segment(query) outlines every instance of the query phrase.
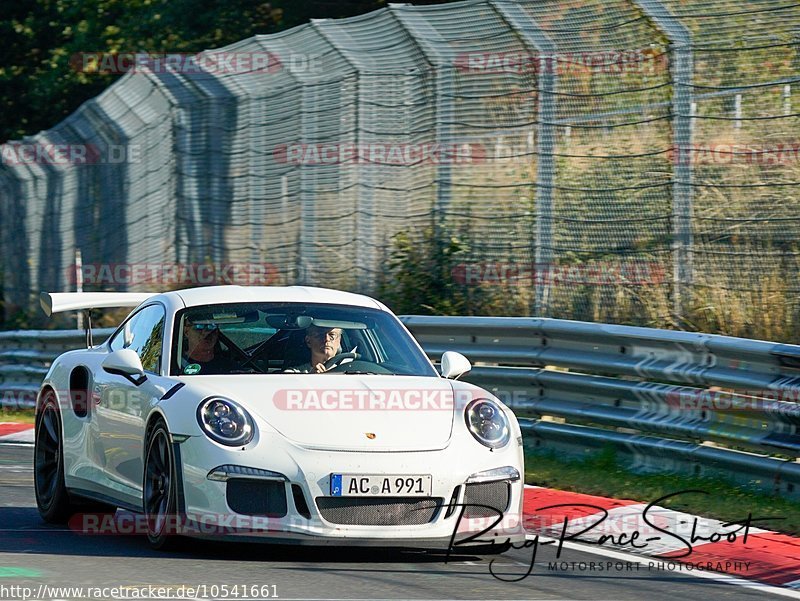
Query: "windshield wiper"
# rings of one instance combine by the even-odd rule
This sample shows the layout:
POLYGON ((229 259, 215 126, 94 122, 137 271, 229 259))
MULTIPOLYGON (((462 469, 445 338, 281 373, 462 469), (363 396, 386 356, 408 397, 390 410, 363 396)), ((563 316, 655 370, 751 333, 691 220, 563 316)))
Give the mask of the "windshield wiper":
POLYGON ((342 372, 346 375, 397 375, 392 373, 382 373, 369 371, 353 370, 349 371, 342 372))

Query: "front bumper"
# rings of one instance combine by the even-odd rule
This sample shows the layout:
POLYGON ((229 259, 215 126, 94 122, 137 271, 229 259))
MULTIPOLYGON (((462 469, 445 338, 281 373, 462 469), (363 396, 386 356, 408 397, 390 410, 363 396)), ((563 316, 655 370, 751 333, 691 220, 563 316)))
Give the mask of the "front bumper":
MULTIPOLYGON (((525 534, 522 524, 523 467, 521 444, 513 440, 504 449, 491 451, 470 440, 454 441, 443 450, 412 452, 334 452, 309 449, 291 443, 279 435, 262 432, 260 438, 245 449, 224 448, 202 436, 192 436, 176 446, 182 465, 182 514, 192 527, 181 533, 204 538, 219 538, 293 544, 377 546, 446 550, 453 544, 465 550, 470 546, 523 542, 525 534), (424 523, 385 523, 379 524, 337 523, 325 518, 331 514, 320 510, 317 500, 330 497, 330 473, 399 474, 429 474, 433 475, 432 503, 441 502, 424 523), (270 471, 277 475, 269 486, 285 498, 285 512, 266 514, 236 512, 229 505, 228 482, 209 479, 208 474, 221 465, 234 465, 270 471), (468 479, 475 474, 499 468, 513 468, 520 474, 520 479, 496 478, 499 486, 507 486, 507 502, 500 517, 492 511, 466 508, 461 516, 461 504, 473 502, 475 488, 467 488, 468 479)), ((381 497, 363 497, 372 503, 381 497)))

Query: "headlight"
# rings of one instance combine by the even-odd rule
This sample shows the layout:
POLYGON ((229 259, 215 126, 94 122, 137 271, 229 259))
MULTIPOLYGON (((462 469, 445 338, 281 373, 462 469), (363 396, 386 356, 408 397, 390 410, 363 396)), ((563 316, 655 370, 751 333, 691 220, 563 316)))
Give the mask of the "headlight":
POLYGON ((230 446, 238 446, 247 444, 253 438, 254 428, 252 420, 248 413, 240 406, 231 400, 217 397, 212 397, 202 402, 197 411, 197 418, 201 427, 210 438, 222 444, 230 446))
POLYGON ((476 439, 482 444, 493 449, 501 448, 507 444, 510 438, 510 426, 506 416, 498 404, 488 399, 478 399, 468 405, 465 412, 466 423, 469 430, 476 439))

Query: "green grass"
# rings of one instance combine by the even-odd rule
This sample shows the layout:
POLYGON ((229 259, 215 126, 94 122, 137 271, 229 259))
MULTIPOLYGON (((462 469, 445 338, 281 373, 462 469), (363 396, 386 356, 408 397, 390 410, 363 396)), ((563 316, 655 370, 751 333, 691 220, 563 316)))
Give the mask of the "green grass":
POLYGON ((724 480, 665 474, 635 474, 618 465, 612 452, 605 452, 586 460, 569 460, 549 454, 526 454, 526 482, 533 485, 621 499, 629 499, 647 503, 669 494, 691 489, 703 490, 711 494, 685 494, 658 504, 672 509, 724 521, 744 520, 749 512, 755 517, 781 517, 786 519, 760 522, 754 519, 754 525, 766 529, 800 536, 800 502, 792 501, 780 496, 764 494, 744 489, 724 480))
POLYGON ((0 407, 0 422, 13 422, 34 424, 34 409, 12 409, 0 407))

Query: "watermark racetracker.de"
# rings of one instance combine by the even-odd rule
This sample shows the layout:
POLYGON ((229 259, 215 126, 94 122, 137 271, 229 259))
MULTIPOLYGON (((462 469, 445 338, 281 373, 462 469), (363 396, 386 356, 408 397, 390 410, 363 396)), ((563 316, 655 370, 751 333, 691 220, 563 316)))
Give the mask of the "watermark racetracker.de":
POLYGON ((293 53, 281 54, 264 50, 263 51, 243 52, 216 51, 197 53, 170 52, 165 53, 129 52, 82 52, 72 55, 70 63, 75 71, 92 74, 108 74, 175 73, 185 75, 199 74, 224 75, 272 75, 286 70, 294 74, 305 73, 321 73, 324 67, 322 54, 293 53))
POLYGON ((678 145, 672 147, 667 155, 670 161, 677 165, 725 165, 729 164, 742 165, 757 165, 766 167, 790 165, 800 165, 800 142, 791 141, 758 143, 760 142, 742 143, 716 142, 704 144, 678 145))
POLYGON ((277 145, 273 150, 273 157, 277 163, 293 165, 340 165, 347 164, 411 166, 421 164, 470 164, 486 162, 487 157, 485 145, 478 143, 438 143, 432 142, 412 143, 385 141, 357 142, 332 141, 320 143, 304 143, 296 142, 277 145))
MULTIPOLYGON (((288 516, 277 518, 264 515, 224 514, 197 511, 185 514, 169 514, 158 517, 164 521, 165 532, 171 535, 186 536, 222 537, 244 533, 265 534, 291 531, 294 526, 305 530, 310 526, 324 527, 325 523, 317 516, 288 516)), ((69 528, 75 532, 88 535, 105 536, 142 536, 152 531, 154 518, 149 515, 121 511, 114 513, 79 513, 72 516, 68 523, 69 528)), ((495 524, 496 516, 462 516, 457 527, 457 534, 480 532, 491 526, 499 533, 516 531, 519 527, 521 519, 519 515, 510 513, 505 515, 495 524)), ((560 524, 553 522, 554 529, 560 524)))
POLYGON ((148 284, 167 285, 196 285, 229 284, 258 286, 259 285, 272 285, 278 281, 281 271, 276 265, 269 263, 84 263, 80 267, 74 266, 67 267, 66 280, 73 285, 80 281, 83 285, 112 286, 124 286, 148 284))
POLYGON ((559 75, 576 74, 614 74, 637 73, 651 74, 669 71, 669 55, 665 50, 657 48, 566 52, 548 54, 541 54, 519 51, 491 52, 484 51, 466 52, 458 54, 454 62, 457 71, 475 74, 555 74, 559 75))
POLYGON ((456 283, 469 286, 482 285, 495 285, 499 286, 518 285, 568 284, 577 285, 633 285, 637 286, 660 285, 666 282, 668 278, 665 266, 659 262, 653 261, 623 260, 614 262, 596 262, 565 265, 550 263, 509 263, 488 261, 456 264, 451 270, 451 277, 456 283))
POLYGON ((4 165, 64 165, 75 166, 105 164, 109 165, 142 163, 143 159, 143 147, 137 144, 123 145, 72 144, 70 143, 60 144, 44 142, 18 142, 14 141, 0 145, 0 159, 4 165))

